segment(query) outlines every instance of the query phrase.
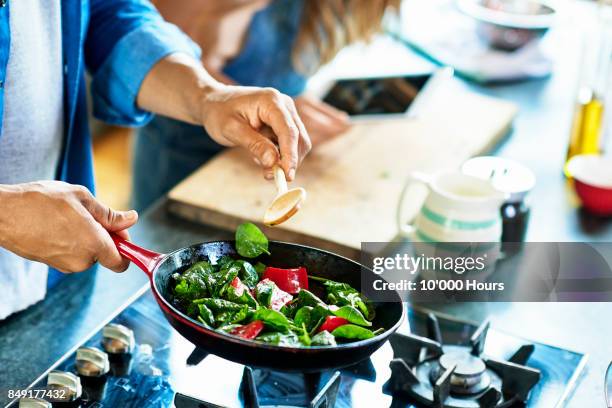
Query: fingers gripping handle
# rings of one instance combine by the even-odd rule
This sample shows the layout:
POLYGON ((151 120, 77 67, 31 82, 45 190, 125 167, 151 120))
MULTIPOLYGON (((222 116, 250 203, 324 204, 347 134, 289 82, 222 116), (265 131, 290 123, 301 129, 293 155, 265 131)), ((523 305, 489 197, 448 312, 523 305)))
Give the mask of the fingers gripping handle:
POLYGON ((158 253, 138 246, 133 243, 122 238, 116 234, 112 233, 110 234, 120 254, 135 264, 151 278, 154 269, 165 256, 164 254, 158 253))

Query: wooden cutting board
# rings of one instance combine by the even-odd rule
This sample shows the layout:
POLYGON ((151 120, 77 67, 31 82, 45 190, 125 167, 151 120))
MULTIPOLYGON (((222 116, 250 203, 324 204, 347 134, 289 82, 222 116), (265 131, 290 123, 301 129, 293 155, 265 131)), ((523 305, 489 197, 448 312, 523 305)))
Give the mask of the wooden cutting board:
MULTIPOLYGON (((411 170, 432 171, 448 168, 456 168, 469 158, 487 151, 506 134, 517 111, 514 104, 465 92, 451 92, 445 98, 432 100, 418 119, 398 119, 357 124, 346 134, 319 147, 310 154, 300 168, 294 184, 305 188, 309 195, 301 210, 292 219, 278 227, 263 229, 271 239, 302 243, 337 252, 353 258, 357 256, 362 242, 390 242, 397 236, 396 209, 400 193, 411 170)), ((265 181, 260 170, 242 149, 229 149, 199 169, 170 192, 168 208, 171 213, 194 221, 232 230, 247 219, 260 225, 265 208, 275 195, 274 183, 265 181)), ((417 212, 425 196, 425 190, 412 190, 405 209, 408 218, 417 212)))

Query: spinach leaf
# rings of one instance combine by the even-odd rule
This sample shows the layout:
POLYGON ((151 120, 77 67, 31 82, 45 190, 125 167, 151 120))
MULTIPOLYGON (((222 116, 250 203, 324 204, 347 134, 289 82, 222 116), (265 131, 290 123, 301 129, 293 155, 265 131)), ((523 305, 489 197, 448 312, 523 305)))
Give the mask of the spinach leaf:
POLYGON ((252 264, 246 261, 242 260, 238 260, 234 262, 239 265, 240 269, 238 275, 243 283, 252 290, 257 284, 259 280, 259 276, 258 273, 252 265, 252 264))
POLYGON ((198 305, 192 302, 190 302, 188 306, 186 308, 186 314, 191 317, 196 318, 199 314, 199 312, 198 305))
POLYGON ((328 308, 324 306, 318 305, 314 307, 309 306, 305 306, 299 309, 296 313, 294 318, 294 322, 296 326, 300 327, 304 326, 310 333, 314 333, 318 327, 322 324, 326 317, 332 314, 328 308))
POLYGON ((375 335, 371 330, 355 325, 351 324, 347 324, 338 327, 333 330, 331 334, 335 337, 354 340, 359 340, 368 339, 374 337, 375 335))
POLYGON ((261 262, 257 262, 254 266, 254 268, 256 271, 260 279, 262 278, 266 268, 266 265, 261 262))
POLYGON ((292 301, 288 303, 281 307, 280 312, 284 314, 287 318, 293 319, 298 309, 298 305, 296 301, 292 301))
POLYGON ((331 304, 342 305, 350 305, 359 309, 364 315, 369 320, 373 320, 375 316, 374 306, 362 295, 357 292, 345 293, 347 292, 338 292, 335 294, 331 294, 327 297, 331 304))
POLYGON ((372 323, 364 318, 364 317, 360 311, 354 307, 347 305, 339 308, 335 306, 330 306, 331 312, 336 316, 343 318, 347 320, 351 323, 362 326, 372 326, 372 323))
POLYGON ((205 327, 209 329, 214 330, 214 327, 212 327, 207 323, 206 322, 199 314, 196 319, 205 327))
POLYGON ((267 326, 279 332, 288 333, 291 323, 286 316, 279 312, 271 309, 259 308, 255 312, 252 318, 254 320, 261 320, 267 326))
POLYGON ((193 265, 182 274, 174 274, 173 277, 178 283, 174 289, 175 296, 181 300, 187 301, 206 296, 209 294, 208 282, 214 270, 210 262, 202 261, 193 265))
POLYGON ((297 303, 301 306, 310 306, 314 307, 319 305, 326 307, 328 306, 319 298, 311 292, 305 289, 301 289, 298 293, 297 303))
POLYGON ((197 299, 192 302, 199 305, 203 304, 213 311, 215 312, 232 311, 236 312, 242 309, 244 305, 238 304, 227 300, 214 298, 200 298, 202 299, 197 299))
POLYGON ((226 296, 229 301, 240 304, 245 304, 251 307, 256 309, 258 307, 258 303, 252 295, 247 289, 243 290, 241 295, 238 295, 238 290, 230 285, 227 289, 226 296))
POLYGON ((300 328, 298 330, 300 334, 298 334, 298 338, 301 344, 307 347, 311 346, 311 339, 307 330, 304 324, 302 324, 300 328))
POLYGON ((311 318, 311 324, 309 328, 312 334, 314 334, 324 321, 326 316, 332 315, 332 313, 327 306, 318 305, 313 308, 310 316, 311 318))
POLYGON ((368 299, 348 284, 334 281, 320 277, 310 276, 309 278, 323 283, 326 288, 327 294, 327 299, 330 304, 341 306, 347 305, 358 308, 367 320, 373 320, 375 316, 374 307, 368 299))
POLYGON ((246 319, 250 315, 248 306, 244 305, 241 309, 237 311, 233 310, 224 310, 216 315, 216 319, 219 323, 226 324, 232 324, 241 322, 246 319))
POLYGON ((184 276, 186 275, 193 274, 203 275, 207 274, 214 273, 215 270, 213 266, 210 262, 206 261, 200 261, 194 264, 185 271, 184 276))
POLYGON ((227 264, 225 269, 221 269, 215 276, 216 280, 213 291, 212 290, 213 297, 223 297, 227 291, 230 286, 233 279, 237 276, 240 271, 240 265, 233 263, 227 264))
POLYGON ((310 327, 312 320, 311 316, 313 309, 313 307, 308 306, 304 306, 297 311, 294 318, 294 322, 296 326, 301 327, 304 325, 306 327, 310 327))
POLYGON ((335 340, 335 337, 329 332, 325 330, 318 333, 311 338, 311 345, 316 346, 336 346, 337 344, 335 340))
POLYGON ((179 274, 175 274, 178 275, 174 278, 179 282, 175 287, 174 291, 176 296, 179 298, 187 298, 189 295, 190 290, 188 282, 186 279, 181 279, 179 274))
POLYGON ((251 223, 242 223, 237 229, 235 234, 236 248, 239 255, 246 258, 255 258, 264 253, 270 255, 268 248, 268 239, 258 227, 251 223))
POLYGON ((204 282, 200 280, 186 279, 180 279, 179 283, 175 286, 174 291, 175 296, 180 300, 187 302, 199 297, 206 296, 208 293, 206 286, 204 282))
POLYGON ((190 301, 194 299, 210 296, 215 296, 217 291, 217 282, 218 278, 213 266, 208 261, 202 261, 193 265, 182 274, 175 274, 174 277, 179 283, 175 288, 175 296, 180 299, 190 301))
POLYGON ((216 265, 219 269, 223 269, 227 267, 230 264, 234 262, 234 259, 231 257, 227 255, 224 255, 218 259, 216 265))
POLYGON ((213 313, 206 305, 202 304, 198 304, 199 316, 200 320, 207 324, 209 326, 214 326, 215 322, 215 319, 213 313))
POLYGON ((275 283, 269 280, 263 280, 257 284, 255 291, 257 301, 262 305, 266 307, 270 307, 271 305, 273 295, 276 287, 275 283))
POLYGON ((287 333, 271 332, 273 333, 268 333, 258 336, 256 340, 270 344, 284 346, 300 346, 301 344, 297 335, 291 332, 287 333))

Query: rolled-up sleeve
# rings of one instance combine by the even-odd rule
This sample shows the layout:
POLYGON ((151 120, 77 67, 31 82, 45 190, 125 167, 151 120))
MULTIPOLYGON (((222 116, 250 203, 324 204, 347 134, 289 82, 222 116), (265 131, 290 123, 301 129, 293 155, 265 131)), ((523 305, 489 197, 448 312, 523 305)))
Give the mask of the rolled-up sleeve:
POLYGON ((85 45, 85 62, 92 76, 91 86, 94 116, 106 122, 126 126, 142 126, 151 119, 152 114, 138 108, 136 100, 141 85, 146 75, 158 61, 171 54, 184 53, 200 58, 200 48, 175 26, 164 21, 150 3, 144 0, 91 0, 90 22, 85 45))

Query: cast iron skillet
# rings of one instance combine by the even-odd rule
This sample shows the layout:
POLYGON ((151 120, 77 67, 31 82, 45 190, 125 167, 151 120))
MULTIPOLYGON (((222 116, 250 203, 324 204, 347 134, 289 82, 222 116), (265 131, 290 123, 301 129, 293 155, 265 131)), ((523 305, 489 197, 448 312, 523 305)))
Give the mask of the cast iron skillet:
MULTIPOLYGON (((223 255, 229 255, 237 258, 233 241, 220 241, 203 243, 180 249, 169 254, 161 254, 140 247, 117 236, 112 235, 120 254, 132 261, 149 276, 153 293, 166 318, 175 329, 188 340, 205 351, 234 362, 256 367, 292 371, 317 371, 348 366, 364 360, 380 347, 399 326, 404 317, 404 310, 399 294, 395 293, 395 301, 376 304, 376 315, 372 328, 384 327, 385 331, 374 338, 339 345, 335 347, 321 347, 299 348, 271 345, 243 339, 206 328, 174 307, 172 303, 172 274, 178 271, 182 271, 197 261, 208 260, 214 262, 223 255)), ((276 267, 290 267, 305 266, 311 274, 350 284, 358 290, 361 286, 361 273, 375 275, 372 271, 353 261, 331 253, 313 248, 299 245, 279 242, 270 242, 269 250, 272 255, 265 255, 255 259, 276 267)), ((316 290, 315 283, 311 280, 311 289, 316 290)))

